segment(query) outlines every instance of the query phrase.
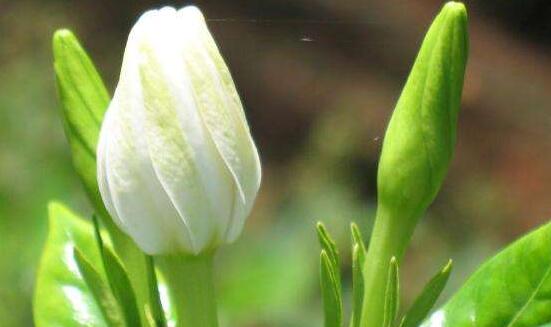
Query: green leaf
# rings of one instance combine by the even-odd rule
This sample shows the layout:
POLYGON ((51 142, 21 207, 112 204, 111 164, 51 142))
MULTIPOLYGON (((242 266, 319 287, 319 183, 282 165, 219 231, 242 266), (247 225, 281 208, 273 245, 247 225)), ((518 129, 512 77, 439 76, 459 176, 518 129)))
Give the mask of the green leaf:
POLYGON ((452 260, 450 259, 446 265, 429 281, 422 291, 419 297, 415 301, 402 320, 400 327, 416 327, 420 325, 422 321, 426 318, 447 283, 452 267, 452 260))
POLYGON ((167 323, 166 318, 164 314, 161 302, 161 299, 158 287, 159 283, 158 283, 156 274, 155 269, 154 260, 152 256, 148 256, 148 263, 147 267, 148 275, 148 282, 150 298, 148 309, 149 314, 150 312, 151 323, 155 324, 152 326, 161 327, 166 327, 167 323))
POLYGON ((91 60, 79 43, 77 39, 70 30, 59 30, 54 34, 53 41, 54 63, 58 92, 62 107, 63 119, 66 135, 70 144, 74 166, 77 173, 83 182, 86 190, 94 206, 99 213, 105 216, 105 209, 98 188, 96 176, 96 150, 101 123, 110 100, 107 90, 91 60))
POLYGON ((83 277, 91 292, 94 296, 109 326, 114 327, 121 327, 126 326, 124 318, 119 305, 111 292, 111 290, 105 282, 100 274, 84 256, 78 248, 74 248, 74 258, 83 277))
POLYGON ((361 252, 363 251, 360 244, 356 243, 353 245, 352 256, 352 280, 353 288, 352 295, 353 299, 352 308, 352 314, 350 326, 354 327, 359 327, 361 319, 363 298, 364 294, 364 288, 362 272, 364 260, 365 253, 361 252))
POLYGON ((51 203, 49 207, 49 232, 38 270, 35 289, 33 311, 35 323, 37 327, 63 326, 68 327, 92 326, 97 327, 108 326, 101 309, 97 303, 92 292, 80 273, 78 265, 73 256, 73 248, 77 247, 85 254, 91 265, 96 267, 101 264, 100 255, 95 241, 91 224, 82 219, 61 204, 51 203))
POLYGON ((452 297, 450 301, 432 315, 422 326, 455 327, 467 326, 486 327, 533 327, 543 325, 551 322, 551 222, 518 240, 499 253, 480 267, 467 281, 461 289, 452 297))
POLYGON ((320 257, 320 265, 321 263, 320 272, 321 282, 322 298, 324 309, 324 327, 341 327, 342 321, 342 303, 340 285, 337 281, 333 263, 330 258, 325 249, 322 249, 320 257))
POLYGON ((397 312, 398 308, 399 296, 399 273, 398 264, 396 258, 392 257, 390 261, 389 266, 386 291, 385 292, 384 318, 383 327, 391 327, 396 317, 397 312))

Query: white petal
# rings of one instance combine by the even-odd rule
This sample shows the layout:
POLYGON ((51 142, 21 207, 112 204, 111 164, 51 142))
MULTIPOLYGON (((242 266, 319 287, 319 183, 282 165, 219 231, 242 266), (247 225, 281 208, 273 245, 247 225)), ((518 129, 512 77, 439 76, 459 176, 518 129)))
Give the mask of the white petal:
POLYGON ((185 249, 190 252, 195 251, 189 232, 183 223, 162 186, 159 182, 152 166, 146 141, 144 136, 143 105, 138 67, 138 53, 136 47, 139 42, 141 25, 138 24, 130 37, 125 54, 120 81, 109 109, 105 124, 109 127, 107 134, 102 127, 102 137, 108 137, 107 144, 102 150, 105 169, 104 179, 107 186, 102 193, 110 193, 112 205, 111 214, 118 217, 120 227, 133 237, 143 250, 151 254, 173 252, 178 249, 185 249))
POLYGON ((238 236, 251 209, 259 187, 261 178, 259 157, 247 124, 240 99, 228 69, 210 33, 200 12, 195 7, 187 7, 177 12, 181 15, 182 29, 187 32, 188 42, 185 42, 185 62, 194 90, 194 94, 201 116, 220 155, 233 177, 237 191, 235 195, 233 215, 226 231, 226 240, 231 242, 238 236))
POLYGON ((141 78, 144 89, 144 99, 146 112, 145 129, 154 166, 160 181, 174 200, 174 204, 191 229, 198 247, 202 249, 210 244, 220 243, 221 231, 217 227, 221 221, 229 221, 233 199, 233 187, 231 178, 212 143, 201 120, 183 62, 182 44, 188 43, 187 34, 178 29, 177 16, 167 17, 160 28, 164 38, 157 38, 153 34, 145 41, 142 49, 141 78))

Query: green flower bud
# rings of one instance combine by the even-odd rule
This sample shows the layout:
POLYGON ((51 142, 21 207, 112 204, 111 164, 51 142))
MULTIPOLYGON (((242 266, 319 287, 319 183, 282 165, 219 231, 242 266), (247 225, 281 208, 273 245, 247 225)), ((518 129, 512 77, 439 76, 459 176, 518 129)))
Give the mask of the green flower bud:
POLYGON ((388 262, 393 255, 400 261, 417 221, 435 197, 440 188, 452 157, 455 144, 457 119, 460 103, 468 49, 467 17, 465 5, 455 2, 448 2, 434 21, 426 35, 419 53, 386 131, 378 172, 378 206, 376 219, 364 269, 365 283, 365 295, 362 327, 381 326, 388 262))
POLYGON ((385 137, 378 172, 378 204, 399 214, 401 218, 415 221, 433 200, 439 190, 448 168, 455 146, 457 118, 459 110, 468 49, 467 18, 464 4, 449 2, 435 20, 427 34, 412 70, 390 121, 385 137))

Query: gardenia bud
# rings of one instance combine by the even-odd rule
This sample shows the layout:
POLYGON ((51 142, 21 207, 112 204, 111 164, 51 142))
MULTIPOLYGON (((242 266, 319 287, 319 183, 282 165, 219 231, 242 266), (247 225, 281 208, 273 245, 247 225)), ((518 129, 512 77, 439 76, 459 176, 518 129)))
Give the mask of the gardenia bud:
POLYGON ((429 29, 391 119, 386 132, 378 172, 378 202, 377 213, 363 271, 364 281, 364 292, 362 322, 363 327, 381 327, 384 320, 385 295, 391 258, 396 258, 400 263, 417 221, 433 200, 441 186, 454 151, 456 135, 456 128, 468 51, 467 17, 465 5, 451 1, 446 4, 429 29))
POLYGON ((403 225, 414 226, 417 219, 434 199, 442 184, 455 148, 457 119, 460 105, 468 50, 467 19, 465 7, 462 3, 448 2, 433 23, 427 34, 388 126, 385 136, 378 171, 378 205, 380 210, 391 210, 403 225))
POLYGON ((144 13, 130 32, 124 55, 120 79, 102 125, 97 153, 99 188, 106 207, 119 227, 130 235, 142 250, 149 254, 199 254, 237 239, 254 202, 260 184, 261 172, 258 154, 250 133, 239 97, 228 69, 207 27, 201 12, 193 6, 178 10, 166 7, 144 13))

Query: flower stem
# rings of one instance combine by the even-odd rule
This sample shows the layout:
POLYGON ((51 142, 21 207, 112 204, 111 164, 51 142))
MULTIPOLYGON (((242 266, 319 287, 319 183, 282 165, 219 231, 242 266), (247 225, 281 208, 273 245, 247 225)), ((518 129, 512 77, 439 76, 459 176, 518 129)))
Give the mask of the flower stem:
POLYGON ((371 238, 365 260, 365 265, 363 270, 364 282, 364 295, 361 324, 360 327, 379 327, 383 325, 385 296, 388 275, 389 263, 393 255, 400 262, 411 237, 415 223, 412 224, 410 217, 401 217, 391 210, 387 210, 383 206, 379 206, 371 238))
POLYGON ((159 256, 154 259, 158 267, 165 278, 169 292, 171 304, 176 314, 177 327, 218 327, 217 310, 215 292, 213 282, 213 253, 209 253, 196 256, 189 256, 175 255, 159 256))

